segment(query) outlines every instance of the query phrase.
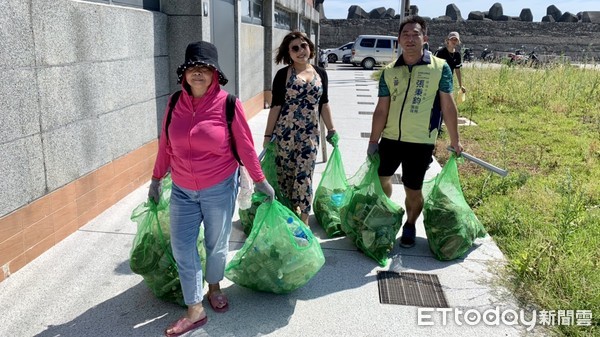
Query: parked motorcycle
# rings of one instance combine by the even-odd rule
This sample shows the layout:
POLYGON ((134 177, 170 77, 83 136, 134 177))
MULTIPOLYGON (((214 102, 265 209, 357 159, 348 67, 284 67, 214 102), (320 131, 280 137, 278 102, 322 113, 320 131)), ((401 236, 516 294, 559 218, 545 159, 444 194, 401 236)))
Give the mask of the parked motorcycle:
POLYGON ((494 59, 494 55, 493 51, 485 47, 481 54, 481 60, 485 62, 492 62, 494 59))
POLYGON ((472 62, 474 59, 474 54, 470 48, 465 48, 465 49, 463 53, 463 61, 466 62, 472 62))
POLYGON ((529 54, 530 66, 535 67, 540 65, 540 61, 536 53, 535 54, 535 50, 532 50, 529 54))
POLYGON ((527 64, 529 60, 530 54, 526 55, 522 50, 518 49, 513 54, 512 52, 508 54, 509 62, 509 64, 518 64, 523 65, 527 64))
POLYGON ((319 53, 319 57, 318 66, 324 68, 326 68, 328 65, 328 58, 327 51, 324 49, 320 49, 319 53))
POLYGON ((508 53, 508 65, 520 65, 532 67, 537 67, 541 65, 540 59, 539 58, 534 50, 526 54, 521 50, 517 50, 513 53, 508 53))

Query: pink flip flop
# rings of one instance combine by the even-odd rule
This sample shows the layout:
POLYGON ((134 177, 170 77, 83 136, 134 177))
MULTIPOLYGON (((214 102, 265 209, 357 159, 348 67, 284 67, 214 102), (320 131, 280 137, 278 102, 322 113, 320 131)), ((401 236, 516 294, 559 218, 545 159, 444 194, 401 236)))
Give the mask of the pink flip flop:
POLYGON ((209 317, 205 316, 205 317, 195 322, 192 322, 186 317, 181 318, 164 331, 167 337, 176 337, 200 327, 207 323, 209 317), (174 329, 180 332, 170 333, 166 332, 171 329, 174 329))
POLYGON ((207 294, 208 302, 209 300, 210 305, 215 312, 222 313, 227 311, 228 309, 228 300, 224 293, 214 293, 212 294, 207 294))

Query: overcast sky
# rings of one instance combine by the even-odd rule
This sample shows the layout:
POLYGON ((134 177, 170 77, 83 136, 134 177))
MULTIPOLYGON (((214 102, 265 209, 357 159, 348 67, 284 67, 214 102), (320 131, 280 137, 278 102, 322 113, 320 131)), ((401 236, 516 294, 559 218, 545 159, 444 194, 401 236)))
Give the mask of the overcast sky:
MULTIPOLYGON (((551 5, 555 5, 558 9, 564 13, 568 11, 575 15, 581 11, 600 11, 600 0, 566 1, 537 0, 523 1, 497 1, 475 0, 453 1, 415 0, 411 0, 409 4, 418 6, 419 11, 419 15, 432 18, 445 15, 446 6, 453 3, 458 7, 461 12, 462 17, 466 19, 470 11, 488 11, 493 4, 497 2, 501 3, 503 8, 503 15, 518 16, 523 8, 530 8, 533 15, 534 21, 541 21, 542 17, 546 15, 546 9, 551 5)), ((391 8, 395 10, 397 14, 400 12, 400 1, 396 0, 324 0, 324 4, 325 16, 329 19, 347 19, 348 8, 353 5, 358 5, 367 12, 380 7, 391 8)))

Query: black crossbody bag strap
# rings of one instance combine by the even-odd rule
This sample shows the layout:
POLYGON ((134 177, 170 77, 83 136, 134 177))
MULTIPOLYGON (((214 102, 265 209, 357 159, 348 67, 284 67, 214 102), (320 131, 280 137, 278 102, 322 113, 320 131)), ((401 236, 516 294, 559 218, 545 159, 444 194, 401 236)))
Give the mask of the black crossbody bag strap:
POLYGON ((165 131, 167 142, 169 141, 169 126, 171 122, 172 113, 182 92, 183 91, 179 90, 172 95, 170 100, 168 114, 167 112, 166 118, 165 131))
POLYGON ((232 151, 235 158, 241 166, 243 166, 236 148, 234 137, 234 134, 232 130, 232 123, 234 119, 235 115, 235 111, 236 95, 228 94, 226 102, 226 118, 228 129, 230 133, 231 137, 230 138, 232 151))

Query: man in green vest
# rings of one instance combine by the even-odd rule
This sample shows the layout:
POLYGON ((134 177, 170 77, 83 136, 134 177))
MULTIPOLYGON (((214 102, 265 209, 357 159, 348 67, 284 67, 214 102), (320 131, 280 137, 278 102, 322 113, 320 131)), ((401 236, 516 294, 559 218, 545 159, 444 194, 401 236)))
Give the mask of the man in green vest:
POLYGON ((442 59, 435 57, 428 51, 423 51, 423 44, 428 41, 426 23, 424 19, 418 16, 409 16, 404 19, 400 26, 398 39, 402 52, 397 61, 386 66, 381 75, 379 83, 379 99, 373 115, 371 134, 367 153, 370 156, 378 152, 380 157, 379 177, 384 191, 389 198, 392 193, 391 178, 399 166, 402 165, 402 181, 406 194, 405 204, 407 219, 403 226, 400 246, 407 248, 414 246, 416 233, 415 223, 423 207, 423 196, 421 190, 426 171, 432 161, 433 151, 442 119, 446 125, 452 146, 459 156, 462 150, 458 132, 457 107, 452 95, 453 90, 452 73, 447 63, 442 59))

